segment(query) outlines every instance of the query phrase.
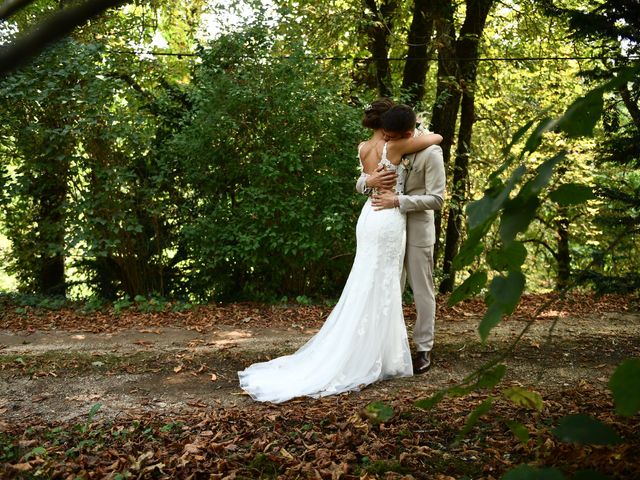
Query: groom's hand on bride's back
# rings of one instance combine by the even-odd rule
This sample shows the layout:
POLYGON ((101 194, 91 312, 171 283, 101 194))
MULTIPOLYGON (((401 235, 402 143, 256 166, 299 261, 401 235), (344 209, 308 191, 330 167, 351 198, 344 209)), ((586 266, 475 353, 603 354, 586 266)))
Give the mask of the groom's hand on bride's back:
POLYGON ((392 171, 384 170, 382 166, 379 166, 376 170, 369 175, 366 180, 366 186, 370 188, 385 189, 390 189, 394 187, 396 182, 396 173, 392 171))

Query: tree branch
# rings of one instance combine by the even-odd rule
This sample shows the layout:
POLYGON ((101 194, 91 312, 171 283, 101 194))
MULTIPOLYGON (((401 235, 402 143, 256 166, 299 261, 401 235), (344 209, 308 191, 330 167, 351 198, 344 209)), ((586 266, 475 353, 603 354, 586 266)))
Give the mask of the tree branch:
POLYGON ((549 251, 556 261, 558 260, 558 255, 549 244, 548 244, 542 240, 536 239, 527 239, 520 242, 525 243, 534 243, 540 245, 544 247, 549 251))
POLYGON ((0 19, 5 20, 11 16, 14 13, 34 2, 34 0, 6 0, 0 7, 0 19))
POLYGON ((139 93, 143 98, 149 102, 154 102, 155 98, 150 94, 143 89, 141 85, 136 82, 131 76, 125 73, 121 72, 111 72, 107 74, 108 77, 121 80, 128 85, 133 89, 139 93))
POLYGON ((64 9, 51 15, 37 25, 33 30, 17 39, 8 45, 0 48, 0 77, 4 76, 29 59, 33 58, 49 44, 62 38, 70 33, 77 27, 84 24, 88 20, 98 15, 107 9, 125 4, 131 0, 87 0, 82 4, 64 9))

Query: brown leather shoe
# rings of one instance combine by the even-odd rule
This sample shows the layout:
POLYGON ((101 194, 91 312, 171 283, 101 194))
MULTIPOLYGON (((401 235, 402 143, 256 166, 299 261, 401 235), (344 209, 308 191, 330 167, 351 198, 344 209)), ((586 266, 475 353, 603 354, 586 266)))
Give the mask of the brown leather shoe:
POLYGON ((413 362, 413 371, 414 375, 425 373, 431 368, 432 362, 431 356, 431 352, 418 352, 413 362))

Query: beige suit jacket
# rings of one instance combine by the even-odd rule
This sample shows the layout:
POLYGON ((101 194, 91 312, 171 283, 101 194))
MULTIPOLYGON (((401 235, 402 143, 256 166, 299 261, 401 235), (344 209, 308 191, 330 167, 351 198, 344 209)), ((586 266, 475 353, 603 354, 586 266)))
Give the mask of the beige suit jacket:
MULTIPOLYGON (((408 173, 405 183, 405 193, 399 196, 400 211, 407 214, 407 244, 419 247, 429 247, 435 244, 434 210, 441 210, 444 201, 446 181, 442 150, 440 146, 434 145, 423 150, 405 157, 409 164, 408 173)), ((359 193, 368 193, 366 186, 366 175, 364 174, 357 180, 356 189, 359 193)))
POLYGON ((405 184, 405 193, 399 196, 400 211, 407 214, 407 244, 426 248, 435 244, 435 238, 434 211, 441 209, 444 202, 445 194, 446 180, 442 149, 437 145, 432 145, 426 149, 406 157, 409 161, 409 169, 405 184))

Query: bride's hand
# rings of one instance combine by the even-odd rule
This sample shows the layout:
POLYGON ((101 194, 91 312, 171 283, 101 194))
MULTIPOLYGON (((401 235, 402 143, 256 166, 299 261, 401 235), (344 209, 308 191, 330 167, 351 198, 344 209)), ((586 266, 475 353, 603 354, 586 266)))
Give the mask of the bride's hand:
POLYGON ((390 190, 386 190, 376 194, 372 195, 372 205, 374 208, 374 210, 380 210, 394 208, 399 207, 399 201, 398 197, 396 193, 390 190))

